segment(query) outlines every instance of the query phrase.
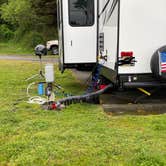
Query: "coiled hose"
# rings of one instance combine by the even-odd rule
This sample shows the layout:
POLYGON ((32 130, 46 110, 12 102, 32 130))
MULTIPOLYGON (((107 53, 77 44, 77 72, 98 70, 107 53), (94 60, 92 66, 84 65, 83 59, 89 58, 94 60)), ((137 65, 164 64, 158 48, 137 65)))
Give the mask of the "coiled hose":
POLYGON ((73 96, 62 99, 57 102, 57 104, 63 105, 61 104, 68 105, 78 103, 86 102, 88 103, 94 99, 95 99, 100 95, 104 93, 108 90, 112 88, 113 88, 113 84, 110 84, 108 85, 104 88, 95 92, 89 93, 84 95, 78 96, 73 96))

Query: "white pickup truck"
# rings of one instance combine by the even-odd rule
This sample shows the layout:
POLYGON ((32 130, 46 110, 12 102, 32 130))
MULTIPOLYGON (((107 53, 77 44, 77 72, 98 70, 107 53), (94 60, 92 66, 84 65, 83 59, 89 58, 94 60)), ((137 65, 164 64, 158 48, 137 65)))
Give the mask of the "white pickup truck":
POLYGON ((46 47, 49 52, 50 50, 53 55, 57 55, 58 53, 58 40, 49 40, 51 41, 47 41, 46 46, 46 47))

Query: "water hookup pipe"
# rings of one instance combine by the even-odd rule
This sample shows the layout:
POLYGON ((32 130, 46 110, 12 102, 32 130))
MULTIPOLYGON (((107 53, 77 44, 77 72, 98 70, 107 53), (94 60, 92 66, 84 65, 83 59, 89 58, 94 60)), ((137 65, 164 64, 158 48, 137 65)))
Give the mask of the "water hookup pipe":
POLYGON ((49 110, 53 110, 62 109, 66 106, 73 104, 80 103, 93 103, 91 102, 100 96, 100 95, 104 93, 110 89, 114 87, 113 84, 108 84, 110 85, 106 85, 103 89, 98 90, 98 91, 82 95, 75 96, 71 96, 63 99, 58 100, 60 101, 54 102, 47 102, 42 105, 44 106, 49 106, 47 107, 48 109, 49 110))

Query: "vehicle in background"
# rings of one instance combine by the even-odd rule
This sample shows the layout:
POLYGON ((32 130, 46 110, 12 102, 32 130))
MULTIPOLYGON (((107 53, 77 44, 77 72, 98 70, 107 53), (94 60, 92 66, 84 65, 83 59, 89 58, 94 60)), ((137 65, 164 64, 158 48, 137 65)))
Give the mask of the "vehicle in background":
POLYGON ((59 53, 58 48, 59 50, 58 45, 59 45, 58 40, 49 40, 51 41, 47 41, 46 46, 47 50, 52 52, 50 53, 53 55, 57 55, 59 53))

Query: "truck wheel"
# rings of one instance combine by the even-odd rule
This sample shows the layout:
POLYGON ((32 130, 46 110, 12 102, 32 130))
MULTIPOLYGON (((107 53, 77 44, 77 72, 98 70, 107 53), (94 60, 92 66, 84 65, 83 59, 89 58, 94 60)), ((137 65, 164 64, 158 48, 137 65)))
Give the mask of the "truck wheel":
POLYGON ((52 45, 51 50, 52 55, 57 55, 58 53, 58 46, 53 46, 52 45))

